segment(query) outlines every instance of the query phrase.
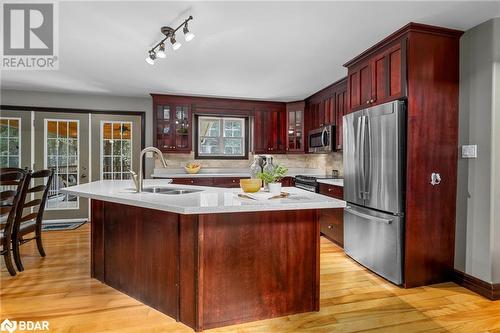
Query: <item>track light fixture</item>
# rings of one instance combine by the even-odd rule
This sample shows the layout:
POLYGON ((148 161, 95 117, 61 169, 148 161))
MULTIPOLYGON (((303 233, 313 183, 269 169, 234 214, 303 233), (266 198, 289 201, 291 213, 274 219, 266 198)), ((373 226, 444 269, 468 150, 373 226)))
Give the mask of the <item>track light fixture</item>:
POLYGON ((154 65, 155 59, 160 58, 166 58, 165 47, 165 42, 169 39, 172 46, 173 50, 177 50, 181 47, 181 43, 177 41, 175 37, 175 34, 182 26, 185 39, 188 42, 192 40, 195 36, 193 33, 188 30, 188 22, 194 18, 190 15, 186 20, 175 29, 167 26, 162 27, 161 31, 165 36, 164 38, 148 51, 149 53, 148 57, 146 58, 146 62, 151 65, 154 65))

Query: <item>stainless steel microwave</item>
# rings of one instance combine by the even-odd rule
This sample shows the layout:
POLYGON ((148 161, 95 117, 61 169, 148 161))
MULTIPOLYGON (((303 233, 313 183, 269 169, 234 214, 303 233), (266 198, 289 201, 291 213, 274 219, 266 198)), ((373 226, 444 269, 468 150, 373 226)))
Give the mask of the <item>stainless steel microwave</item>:
POLYGON ((335 129, 335 125, 327 125, 314 130, 309 131, 308 135, 309 151, 311 153, 327 153, 331 152, 335 150, 335 136, 336 138, 335 129))

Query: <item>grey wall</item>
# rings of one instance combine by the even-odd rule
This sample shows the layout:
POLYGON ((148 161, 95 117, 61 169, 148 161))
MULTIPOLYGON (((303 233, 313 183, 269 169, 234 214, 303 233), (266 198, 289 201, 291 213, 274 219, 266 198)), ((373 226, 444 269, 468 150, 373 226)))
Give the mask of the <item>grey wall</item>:
MULTIPOLYGON (((4 105, 36 106, 43 107, 73 108, 117 111, 137 111, 146 112, 146 146, 151 146, 153 140, 152 123, 153 125, 152 114, 152 98, 148 96, 140 98, 113 96, 80 94, 58 93, 12 90, 0 90, 1 96, 0 103, 4 105)), ((150 159, 146 159, 147 175, 151 174, 154 167, 154 162, 150 159)))
POLYGON ((495 283, 500 282, 500 174, 498 170, 500 166, 500 92, 500 78, 499 71, 500 48, 498 44, 500 37, 500 17, 486 22, 466 32, 461 38, 460 63, 460 104, 459 127, 459 145, 474 144, 478 145, 478 159, 458 159, 458 176, 455 268, 485 281, 495 283))

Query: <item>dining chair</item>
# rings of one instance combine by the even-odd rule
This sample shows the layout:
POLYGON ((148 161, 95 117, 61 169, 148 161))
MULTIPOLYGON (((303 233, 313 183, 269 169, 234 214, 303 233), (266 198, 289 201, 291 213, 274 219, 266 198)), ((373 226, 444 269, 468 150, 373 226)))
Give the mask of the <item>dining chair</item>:
POLYGON ((0 240, 2 247, 0 253, 3 257, 8 271, 11 276, 16 276, 16 271, 12 262, 12 239, 13 227, 15 222, 16 208, 23 190, 27 187, 27 183, 24 182, 26 174, 26 170, 15 168, 0 168, 0 240))
POLYGON ((25 182, 30 182, 42 179, 43 183, 39 185, 34 185, 25 189, 21 194, 16 210, 16 216, 13 228, 13 251, 14 261, 19 271, 25 270, 22 264, 19 248, 21 245, 35 239, 40 256, 45 257, 45 253, 42 242, 42 223, 44 211, 46 204, 48 193, 53 177, 53 170, 39 170, 41 171, 29 172, 26 176, 25 182), (28 199, 28 194, 34 194, 42 192, 41 196, 32 200, 28 199), (34 232, 34 236, 30 238, 25 238, 26 235, 34 232), (25 215, 25 211, 29 212, 25 215))

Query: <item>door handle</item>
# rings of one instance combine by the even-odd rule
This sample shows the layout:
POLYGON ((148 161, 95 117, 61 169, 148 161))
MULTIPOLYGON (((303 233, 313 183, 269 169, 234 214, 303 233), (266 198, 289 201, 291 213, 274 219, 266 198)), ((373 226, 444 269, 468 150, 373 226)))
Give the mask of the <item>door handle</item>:
POLYGON ((83 173, 82 173, 80 177, 82 178, 82 179, 87 177, 87 175, 83 173))
POLYGON ((387 224, 391 224, 393 221, 393 219, 386 219, 377 217, 367 214, 362 213, 352 209, 351 208, 350 206, 349 206, 345 208, 345 211, 353 215, 366 219, 377 222, 379 222, 387 224))

